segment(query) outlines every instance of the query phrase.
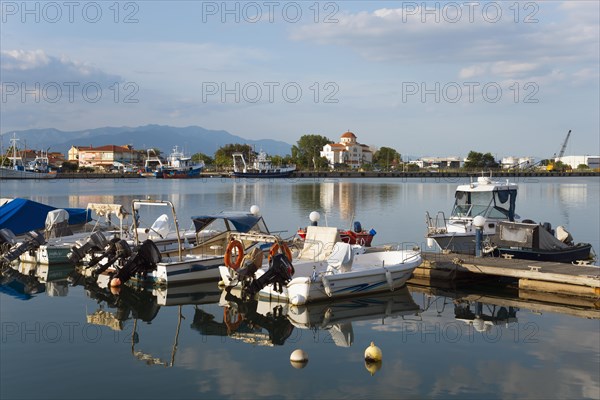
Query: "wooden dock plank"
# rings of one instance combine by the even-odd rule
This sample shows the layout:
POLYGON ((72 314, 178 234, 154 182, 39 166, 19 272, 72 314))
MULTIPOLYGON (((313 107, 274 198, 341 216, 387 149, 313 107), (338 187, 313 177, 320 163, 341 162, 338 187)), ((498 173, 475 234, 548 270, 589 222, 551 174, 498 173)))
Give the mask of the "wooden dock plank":
POLYGON ((564 263, 546 262, 516 259, 509 259, 490 257, 484 257, 478 258, 471 256, 459 254, 448 254, 423 252, 424 268, 430 268, 448 270, 467 271, 473 273, 509 277, 567 284, 583 286, 594 288, 600 288, 600 267, 568 264, 564 263))

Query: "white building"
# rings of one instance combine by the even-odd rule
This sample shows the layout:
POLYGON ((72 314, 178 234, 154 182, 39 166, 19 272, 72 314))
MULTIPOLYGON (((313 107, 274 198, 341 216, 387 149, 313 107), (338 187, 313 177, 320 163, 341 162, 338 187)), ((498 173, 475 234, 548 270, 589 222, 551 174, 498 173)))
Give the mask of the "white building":
POLYGON ((504 157, 501 161, 501 167, 504 169, 524 169, 534 165, 535 161, 533 157, 521 157, 510 156, 504 157))
POLYGON ((320 154, 321 157, 325 157, 328 161, 330 168, 334 168, 335 165, 344 163, 354 169, 360 168, 363 164, 372 162, 373 156, 372 152, 368 146, 357 142, 357 138, 355 134, 349 131, 341 135, 340 143, 326 144, 320 154))
POLYGON ((583 164, 587 165, 591 169, 600 169, 600 156, 585 156, 564 156, 556 159, 555 161, 561 161, 563 164, 568 165, 573 169, 576 169, 579 165, 583 164))

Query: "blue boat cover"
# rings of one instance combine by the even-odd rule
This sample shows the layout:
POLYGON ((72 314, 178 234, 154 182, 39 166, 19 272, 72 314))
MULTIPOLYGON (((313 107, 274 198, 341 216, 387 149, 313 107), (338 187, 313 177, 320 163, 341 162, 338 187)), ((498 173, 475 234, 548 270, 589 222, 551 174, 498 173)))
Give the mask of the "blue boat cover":
MULTIPOLYGON (((21 198, 16 198, 0 207, 0 229, 7 228, 11 230, 16 236, 32 230, 44 229, 46 217, 49 211, 55 210, 59 208, 50 206, 30 200, 21 198)), ((83 224, 91 220, 91 210, 83 208, 64 208, 69 214, 69 225, 76 225, 83 224)))

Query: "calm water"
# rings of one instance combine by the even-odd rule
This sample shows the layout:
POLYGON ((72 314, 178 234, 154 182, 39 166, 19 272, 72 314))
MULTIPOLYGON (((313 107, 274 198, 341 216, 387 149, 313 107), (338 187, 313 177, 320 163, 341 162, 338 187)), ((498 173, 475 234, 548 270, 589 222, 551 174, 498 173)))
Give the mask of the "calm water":
MULTIPOLYGON (((153 292, 126 288, 116 295, 92 285, 67 284, 65 269, 37 270, 42 280, 24 276, 4 277, 1 296, 0 398, 352 398, 567 398, 600 398, 600 313, 593 301, 523 293, 490 285, 438 288, 410 287, 406 290, 339 303, 291 309, 268 303, 246 304, 238 308, 245 318, 237 320, 235 303, 228 303, 215 284, 200 284, 153 292), (372 340, 383 352, 383 364, 373 376, 365 367, 363 353, 372 340), (303 369, 293 368, 288 358, 295 348, 308 352, 309 362, 303 369)), ((177 208, 180 224, 187 227, 191 215, 229 210, 245 210, 257 203, 270 229, 288 237, 307 222, 310 211, 319 210, 322 224, 350 227, 353 219, 378 232, 373 244, 394 243, 424 246, 425 211, 449 213, 455 186, 468 180, 435 180, 431 179, 234 181, 228 179, 184 180, 121 180, 30 182, 1 181, 1 197, 24 197, 59 207, 85 207, 88 202, 131 204, 131 199, 148 197, 172 200, 177 208)), ((592 243, 597 253, 600 248, 600 179, 521 179, 516 211, 521 217, 566 226, 577 241, 592 243)))

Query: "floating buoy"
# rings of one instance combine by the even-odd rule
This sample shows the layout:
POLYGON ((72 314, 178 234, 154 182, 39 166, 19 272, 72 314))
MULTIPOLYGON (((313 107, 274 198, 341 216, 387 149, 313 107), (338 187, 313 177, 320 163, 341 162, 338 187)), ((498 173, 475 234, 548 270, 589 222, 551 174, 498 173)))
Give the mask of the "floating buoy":
POLYGON ((365 367, 370 373, 372 377, 379 369, 381 369, 382 363, 382 361, 366 361, 365 359, 365 367))
POLYGON ((297 369, 301 369, 305 367, 307 365, 308 361, 308 356, 306 352, 300 349, 296 349, 291 353, 290 358, 290 362, 293 367, 297 369))
POLYGON ((374 342, 371 342, 370 346, 365 349, 364 357, 366 362, 374 362, 381 361, 382 359, 382 352, 380 348, 374 345, 374 342))

